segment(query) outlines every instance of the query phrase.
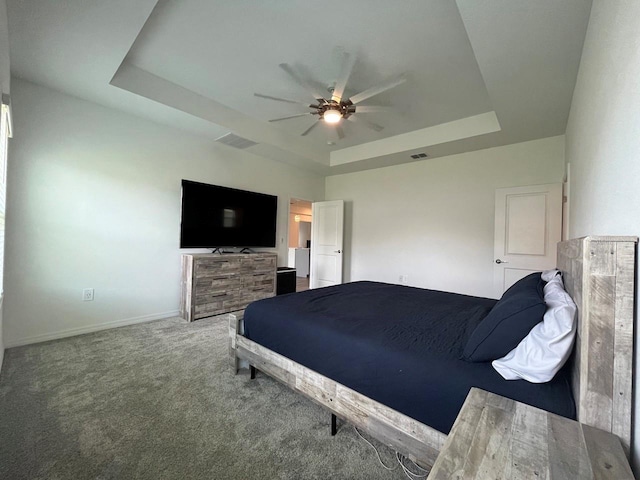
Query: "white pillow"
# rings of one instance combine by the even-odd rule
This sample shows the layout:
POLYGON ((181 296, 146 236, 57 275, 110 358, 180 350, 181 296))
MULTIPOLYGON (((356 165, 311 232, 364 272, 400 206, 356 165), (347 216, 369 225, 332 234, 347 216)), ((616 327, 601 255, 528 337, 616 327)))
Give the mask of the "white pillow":
POLYGON ((494 369, 503 377, 508 380, 523 379, 533 383, 542 383, 550 381, 567 360, 571 352, 576 330, 575 320, 576 306, 572 299, 564 289, 562 278, 557 270, 543 272, 542 278, 548 281, 544 288, 544 300, 547 306, 542 322, 533 327, 529 334, 510 352, 505 356, 492 362, 494 369))
MULTIPOLYGON (((542 279, 546 282, 550 282, 549 281, 557 276, 560 276, 560 271, 557 269, 550 269, 552 270, 547 270, 542 272, 541 275, 542 279)), ((562 283, 563 288, 564 290, 564 287, 562 283)))

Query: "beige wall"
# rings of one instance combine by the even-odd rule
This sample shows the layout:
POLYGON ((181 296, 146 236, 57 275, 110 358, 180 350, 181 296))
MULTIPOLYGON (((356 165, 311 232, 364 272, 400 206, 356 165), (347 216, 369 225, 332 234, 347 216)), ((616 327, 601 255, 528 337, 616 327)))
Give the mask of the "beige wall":
MULTIPOLYGON (((571 166, 571 207, 569 228, 571 237, 590 235, 640 235, 640 3, 636 0, 594 0, 566 134, 566 157, 571 166)), ((638 411, 640 404, 640 395, 636 394, 633 458, 635 474, 640 476, 640 459, 638 411)), ((640 363, 636 354, 636 389, 639 384, 640 363)), ((636 323, 636 345, 640 345, 640 329, 636 323)))
POLYGON ((7 248, 5 312, 5 340, 7 345, 27 343, 176 314, 179 306, 180 266, 179 232, 180 218, 180 182, 183 178, 278 195, 278 253, 280 266, 287 263, 287 227, 288 203, 291 196, 323 200, 324 180, 319 176, 193 135, 84 101, 14 78, 12 82, 15 133, 10 152, 7 222, 7 248), (81 300, 83 288, 95 288, 95 301, 86 303, 81 300))
POLYGON ((345 199, 345 280, 374 280, 399 284, 399 275, 408 275, 408 285, 488 297, 492 296, 494 217, 495 188, 562 182, 564 169, 564 136, 551 138, 385 168, 326 178, 326 200, 345 199))

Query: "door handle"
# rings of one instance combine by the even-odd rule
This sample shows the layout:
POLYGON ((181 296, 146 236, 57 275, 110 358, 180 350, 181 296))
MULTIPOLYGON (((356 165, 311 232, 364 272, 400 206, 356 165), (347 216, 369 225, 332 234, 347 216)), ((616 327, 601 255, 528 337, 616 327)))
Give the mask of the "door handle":
POLYGON ((333 252, 335 253, 341 253, 341 250, 337 250, 335 251, 333 252))
POLYGON ((500 259, 496 259, 495 262, 497 264, 508 263, 510 262, 503 261, 500 259))

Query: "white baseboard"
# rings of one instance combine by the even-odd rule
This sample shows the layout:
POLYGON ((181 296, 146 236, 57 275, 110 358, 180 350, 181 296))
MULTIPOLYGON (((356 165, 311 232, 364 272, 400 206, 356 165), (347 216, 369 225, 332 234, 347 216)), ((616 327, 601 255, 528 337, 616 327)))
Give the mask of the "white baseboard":
POLYGON ((32 336, 14 340, 10 340, 5 343, 5 348, 9 348, 33 344, 53 340, 89 333, 119 327, 137 324, 157 320, 179 316, 179 310, 171 311, 124 319, 87 326, 62 330, 55 332, 40 335, 32 336))

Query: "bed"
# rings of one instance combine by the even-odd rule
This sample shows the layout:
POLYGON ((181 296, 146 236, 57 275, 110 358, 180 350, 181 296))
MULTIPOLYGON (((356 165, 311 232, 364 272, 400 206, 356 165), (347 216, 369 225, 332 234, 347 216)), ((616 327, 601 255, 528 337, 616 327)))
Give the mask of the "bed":
POLYGON ((612 432, 619 436, 628 455, 631 431, 631 392, 635 251, 636 239, 629 237, 587 237, 561 243, 558 247, 558 268, 563 272, 565 287, 577 304, 579 321, 573 357, 551 382, 543 384, 504 380, 492 368, 490 362, 472 363, 461 360, 461 348, 475 327, 495 304, 493 300, 372 282, 358 282, 260 301, 250 306, 245 325, 243 312, 230 315, 230 355, 233 372, 242 366, 251 365, 281 381, 329 409, 332 413, 362 429, 418 463, 428 465, 433 463, 470 388, 476 386, 612 432), (431 305, 426 316, 421 305, 431 305))

